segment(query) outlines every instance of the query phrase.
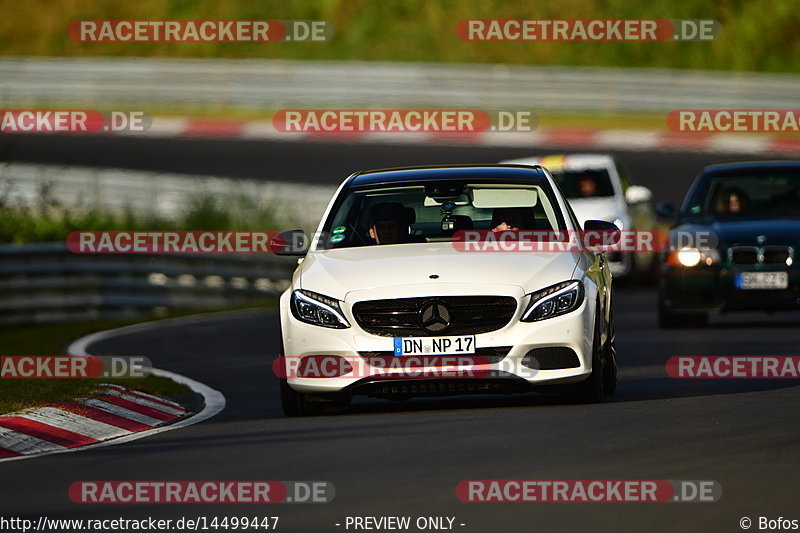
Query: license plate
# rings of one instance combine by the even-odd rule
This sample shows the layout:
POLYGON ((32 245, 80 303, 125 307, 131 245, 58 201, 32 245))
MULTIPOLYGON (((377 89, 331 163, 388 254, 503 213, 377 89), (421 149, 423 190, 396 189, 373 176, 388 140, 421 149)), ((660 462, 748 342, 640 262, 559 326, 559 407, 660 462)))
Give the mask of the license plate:
POLYGON ((737 275, 736 288, 743 290, 779 290, 788 288, 788 274, 785 272, 744 272, 737 275))
POLYGON ((471 354, 475 354, 475 339, 474 335, 469 335, 465 336, 418 337, 408 338, 394 338, 394 355, 398 356, 415 355, 448 355, 471 354))

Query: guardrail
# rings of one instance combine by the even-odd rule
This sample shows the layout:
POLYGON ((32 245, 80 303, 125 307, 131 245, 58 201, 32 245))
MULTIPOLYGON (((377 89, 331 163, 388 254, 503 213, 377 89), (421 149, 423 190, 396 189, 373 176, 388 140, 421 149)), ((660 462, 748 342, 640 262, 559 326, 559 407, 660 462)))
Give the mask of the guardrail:
POLYGON ((127 318, 169 309, 212 309, 256 302, 278 295, 286 288, 297 262, 294 258, 263 254, 169 254, 91 255, 70 253, 64 243, 39 243, 18 245, 0 245, 0 324, 50 323, 67 321, 127 318))
MULTIPOLYGON (((174 219, 183 211, 190 200, 199 197, 224 198, 243 197, 268 212, 287 229, 298 227, 310 232, 315 229, 337 187, 274 181, 248 180, 209 176, 127 170, 122 169, 19 163, 0 164, 0 200, 9 205, 36 205, 42 201, 43 196, 63 207, 72 208, 88 207, 114 211, 131 210, 139 214, 148 213, 174 219)), ((280 228, 252 228, 277 231, 280 228)))
POLYGON ((451 108, 566 110, 601 112, 661 112, 679 109, 797 109, 800 105, 800 76, 793 74, 765 74, 744 72, 578 67, 539 67, 502 65, 398 63, 380 62, 138 58, 42 58, 23 57, 0 59, 0 105, 62 104, 110 107, 114 106, 161 106, 182 109, 210 106, 246 109, 275 109, 288 106, 399 107, 432 106, 451 108))

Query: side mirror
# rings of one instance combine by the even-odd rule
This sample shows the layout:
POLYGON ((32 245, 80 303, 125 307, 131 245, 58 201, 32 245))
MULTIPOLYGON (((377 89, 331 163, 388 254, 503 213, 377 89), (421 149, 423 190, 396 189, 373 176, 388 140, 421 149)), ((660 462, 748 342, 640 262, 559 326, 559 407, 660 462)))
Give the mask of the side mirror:
POLYGON ((625 190, 625 198, 627 203, 632 205, 636 204, 649 202, 652 198, 652 191, 644 186, 632 185, 625 190))
POLYGON ((586 220, 584 224, 584 232, 587 233, 589 232, 597 234, 604 237, 603 242, 614 244, 618 243, 621 237, 621 230, 614 224, 610 222, 599 220, 586 220))
POLYGON ((656 214, 660 217, 666 219, 673 220, 677 218, 677 211, 674 205, 668 202, 660 202, 656 207, 656 214))
POLYGON ((290 230, 279 233, 270 240, 270 249, 275 255, 284 256, 305 256, 309 248, 309 244, 306 234, 301 230, 290 230))

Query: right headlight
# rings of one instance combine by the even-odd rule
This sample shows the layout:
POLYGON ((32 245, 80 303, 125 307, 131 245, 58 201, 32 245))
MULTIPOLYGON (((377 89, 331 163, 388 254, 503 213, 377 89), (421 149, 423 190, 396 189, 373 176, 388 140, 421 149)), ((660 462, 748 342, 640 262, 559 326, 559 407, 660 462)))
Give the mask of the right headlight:
POLYGON ((349 328, 350 325, 342 313, 338 300, 316 293, 301 289, 293 291, 291 299, 291 310, 294 317, 303 322, 323 327, 340 329, 349 328))
POLYGON ((550 318, 568 313, 580 307, 584 297, 584 288, 582 282, 578 280, 571 280, 556 284, 536 292, 530 294, 530 302, 522 316, 521 321, 526 322, 532 322, 550 318))

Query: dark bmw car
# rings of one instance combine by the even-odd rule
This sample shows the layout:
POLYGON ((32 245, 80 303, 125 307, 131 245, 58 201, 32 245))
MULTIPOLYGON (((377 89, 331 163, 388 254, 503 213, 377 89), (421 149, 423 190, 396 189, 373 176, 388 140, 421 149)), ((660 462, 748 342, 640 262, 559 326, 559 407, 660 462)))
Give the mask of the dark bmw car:
POLYGON ((800 249, 800 161, 771 161, 723 164, 706 167, 693 183, 677 216, 668 204, 659 205, 660 215, 678 217, 670 232, 670 249, 663 255, 659 293, 659 323, 661 327, 674 327, 706 324, 709 313, 742 310, 800 310, 800 265, 797 254, 800 249))

